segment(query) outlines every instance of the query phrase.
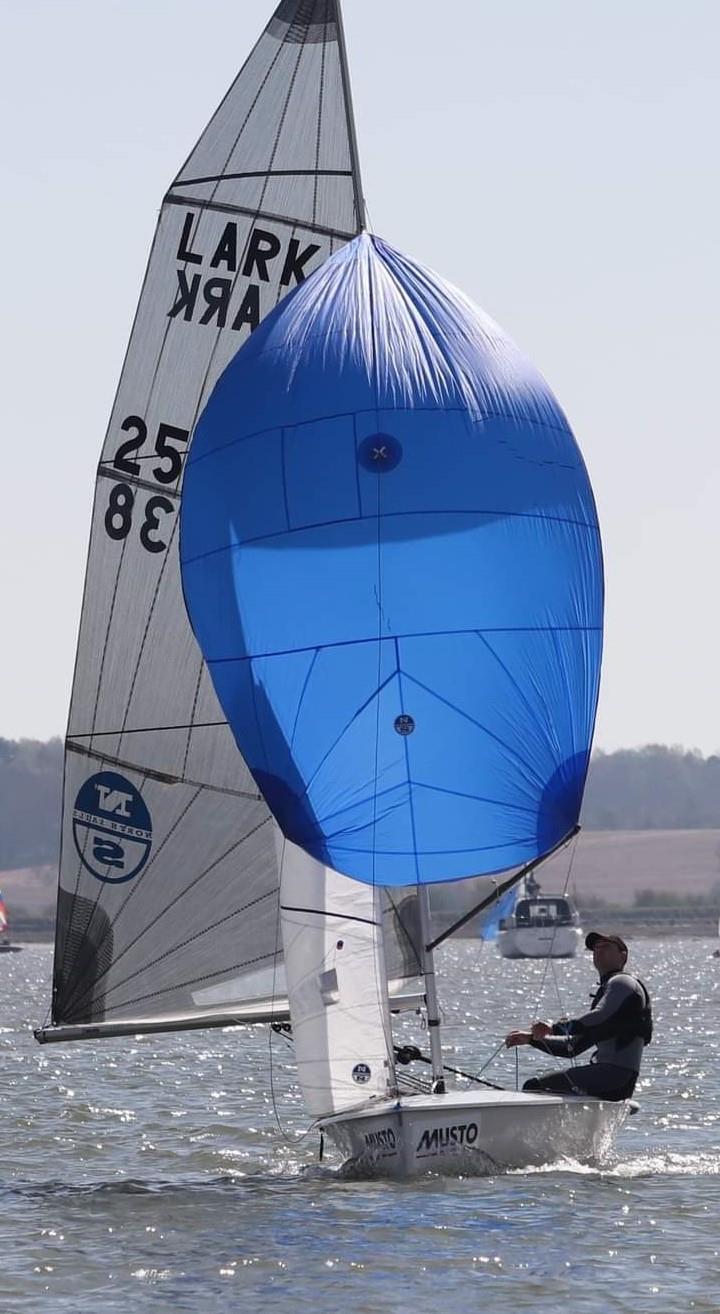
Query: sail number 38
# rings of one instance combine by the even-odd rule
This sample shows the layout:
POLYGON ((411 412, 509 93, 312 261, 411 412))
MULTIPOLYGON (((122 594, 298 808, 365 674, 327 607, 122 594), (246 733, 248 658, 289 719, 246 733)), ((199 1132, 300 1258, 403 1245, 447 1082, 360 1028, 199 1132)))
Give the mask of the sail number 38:
MULTIPOLYGON (((155 483, 168 486, 177 482, 182 469, 183 453, 189 437, 189 431, 164 423, 159 424, 152 452, 148 455, 138 456, 148 437, 147 425, 141 417, 133 415, 123 421, 121 428, 132 435, 120 445, 113 461, 113 469, 137 482, 142 478, 141 462, 161 458, 148 472, 155 483)), ((119 481, 111 488, 104 520, 105 528, 109 537, 117 541, 125 539, 131 531, 135 517, 137 491, 129 482, 119 481)), ((164 551, 168 545, 160 533, 163 517, 176 509, 170 498, 161 494, 149 496, 142 509, 142 520, 139 525, 139 537, 142 548, 155 554, 164 551)))

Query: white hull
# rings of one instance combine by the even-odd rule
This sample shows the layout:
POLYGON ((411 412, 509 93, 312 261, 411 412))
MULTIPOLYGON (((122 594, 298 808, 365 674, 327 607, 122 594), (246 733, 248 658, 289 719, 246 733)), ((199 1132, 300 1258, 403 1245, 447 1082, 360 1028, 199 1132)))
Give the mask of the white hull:
POLYGON ((583 933, 580 927, 574 926, 546 927, 513 927, 499 931, 497 938, 497 943, 500 954, 506 958, 565 958, 574 957, 583 944, 583 933))
POLYGON ((431 1172, 446 1175, 484 1175, 571 1160, 590 1165, 602 1164, 610 1154, 616 1134, 630 1112, 629 1104, 541 1094, 491 1090, 455 1092, 451 1094, 408 1096, 340 1114, 322 1123, 321 1128, 347 1157, 344 1168, 362 1175, 390 1178, 414 1178, 431 1172))

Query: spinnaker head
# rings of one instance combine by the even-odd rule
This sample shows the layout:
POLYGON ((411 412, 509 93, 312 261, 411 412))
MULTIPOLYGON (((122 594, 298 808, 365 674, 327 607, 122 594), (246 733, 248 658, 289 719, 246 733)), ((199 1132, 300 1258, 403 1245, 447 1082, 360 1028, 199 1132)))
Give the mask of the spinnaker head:
POLYGON ((198 424, 186 469, 181 524, 181 560, 187 609, 237 744, 285 834, 323 862, 361 880, 391 885, 444 881, 503 870, 547 852, 578 820, 594 725, 602 641, 602 559, 596 512, 587 473, 567 420, 542 377, 496 325, 455 289, 376 238, 362 235, 332 257, 267 318, 224 371, 198 424))

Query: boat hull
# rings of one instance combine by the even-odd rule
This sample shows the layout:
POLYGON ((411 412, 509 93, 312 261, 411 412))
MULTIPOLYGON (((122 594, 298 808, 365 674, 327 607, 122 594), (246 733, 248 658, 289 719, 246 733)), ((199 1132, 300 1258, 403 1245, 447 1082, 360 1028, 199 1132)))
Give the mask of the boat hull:
POLYGON ((408 1096, 337 1115, 321 1123, 321 1129, 347 1157, 343 1170, 351 1175, 406 1179, 433 1173, 444 1175, 485 1175, 571 1160, 590 1165, 600 1165, 610 1157, 615 1137, 630 1111, 630 1105, 582 1098, 507 1091, 469 1091, 443 1095, 408 1096))
POLYGON ((554 928, 549 927, 513 927, 499 931, 497 938, 497 943, 500 954, 505 958, 569 958, 575 956, 583 944, 583 933, 580 927, 572 926, 563 926, 554 928))

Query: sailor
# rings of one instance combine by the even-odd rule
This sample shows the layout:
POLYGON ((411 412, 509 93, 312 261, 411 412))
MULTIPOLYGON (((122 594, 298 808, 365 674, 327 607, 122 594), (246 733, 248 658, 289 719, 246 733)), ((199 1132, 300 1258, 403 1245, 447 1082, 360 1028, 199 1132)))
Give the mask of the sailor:
POLYGON ((508 1048, 526 1044, 556 1057, 573 1058, 595 1046, 595 1053, 588 1064, 532 1078, 525 1082, 522 1090, 589 1096, 614 1101, 624 1100, 632 1095, 638 1076, 644 1047, 652 1037, 652 1014, 649 994, 642 982, 626 970, 628 947, 618 934, 593 931, 587 935, 585 945, 593 954, 593 961, 600 978, 599 988, 593 998, 590 1011, 578 1018, 556 1022, 536 1022, 529 1032, 513 1031, 505 1039, 508 1048))

